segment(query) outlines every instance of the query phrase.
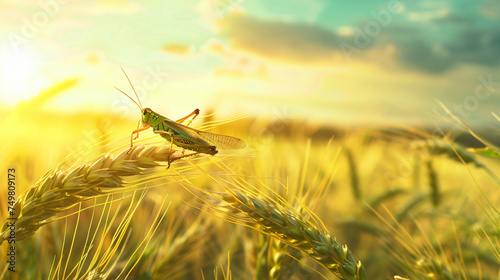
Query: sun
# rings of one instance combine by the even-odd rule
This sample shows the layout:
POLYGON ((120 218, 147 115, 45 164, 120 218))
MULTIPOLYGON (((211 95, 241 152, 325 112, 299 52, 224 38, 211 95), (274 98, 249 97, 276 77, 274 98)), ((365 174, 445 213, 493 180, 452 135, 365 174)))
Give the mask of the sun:
POLYGON ((32 51, 25 49, 18 49, 7 48, 0 50, 0 102, 10 105, 14 105, 24 100, 27 100, 38 94, 43 87, 43 79, 41 76, 39 65, 37 58, 32 51))

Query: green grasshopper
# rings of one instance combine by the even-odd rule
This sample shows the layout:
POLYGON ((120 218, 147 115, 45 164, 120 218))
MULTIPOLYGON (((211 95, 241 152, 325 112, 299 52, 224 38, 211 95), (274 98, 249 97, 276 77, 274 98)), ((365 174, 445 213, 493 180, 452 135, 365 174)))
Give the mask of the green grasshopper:
MULTIPOLYGON (((140 110, 142 114, 138 124, 137 129, 132 132, 131 137, 131 143, 130 150, 133 146, 133 141, 139 137, 139 132, 152 128, 154 133, 158 134, 165 139, 170 142, 170 149, 169 154, 171 154, 173 145, 189 150, 196 152, 194 153, 182 156, 177 159, 202 153, 212 155, 218 154, 218 148, 225 150, 229 150, 242 149, 247 147, 247 143, 239 138, 202 131, 187 126, 199 115, 199 109, 194 110, 192 113, 181 119, 174 121, 155 112, 149 108, 143 108, 137 93, 124 70, 122 69, 134 92, 139 104, 123 91, 114 87, 126 96, 136 104, 140 110), (192 116, 192 118, 186 125, 182 124, 185 120, 192 116), (143 127, 139 127, 141 123, 143 127)), ((169 167, 171 162, 169 159, 168 165, 169 167)))

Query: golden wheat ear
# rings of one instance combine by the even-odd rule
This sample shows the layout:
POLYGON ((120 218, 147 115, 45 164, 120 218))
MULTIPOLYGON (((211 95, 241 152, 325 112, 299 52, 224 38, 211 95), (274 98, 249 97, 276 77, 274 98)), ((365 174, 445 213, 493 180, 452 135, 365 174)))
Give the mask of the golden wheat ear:
MULTIPOLYGON (((142 175, 155 168, 183 157, 182 153, 178 151, 170 151, 170 145, 162 146, 146 146, 136 145, 130 151, 126 150, 115 156, 108 154, 103 154, 91 161, 64 172, 55 169, 48 172, 32 187, 18 197, 15 204, 15 216, 10 218, 17 218, 15 229, 16 242, 33 234, 42 226, 54 220, 56 214, 68 209, 85 200, 98 196, 122 190, 130 185, 125 183, 127 176, 142 175)), ((2 226, 0 236, 0 244, 11 236, 10 224, 11 219, 7 219, 2 226)))

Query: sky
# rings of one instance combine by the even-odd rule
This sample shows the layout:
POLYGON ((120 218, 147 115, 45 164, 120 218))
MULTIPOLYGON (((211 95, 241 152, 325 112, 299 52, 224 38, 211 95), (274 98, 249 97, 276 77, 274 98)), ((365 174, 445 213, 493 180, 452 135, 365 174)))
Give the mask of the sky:
POLYGON ((134 104, 115 89, 117 87, 132 94, 131 88, 120 67, 124 69, 138 92, 142 104, 168 116, 183 116, 197 108, 216 111, 231 116, 240 114, 313 120, 325 124, 373 125, 392 123, 411 125, 431 125, 442 122, 445 115, 438 102, 442 102, 456 115, 469 124, 481 125, 496 122, 492 113, 500 114, 500 0, 469 1, 461 0, 445 1, 375 0, 371 1, 297 0, 202 0, 124 1, 120 0, 88 1, 49 0, 21 1, 5 0, 0 11, 0 107, 15 106, 53 85, 68 79, 78 79, 76 84, 43 106, 47 110, 70 112, 92 110, 134 115, 139 111, 120 110, 121 105, 133 108, 134 104))

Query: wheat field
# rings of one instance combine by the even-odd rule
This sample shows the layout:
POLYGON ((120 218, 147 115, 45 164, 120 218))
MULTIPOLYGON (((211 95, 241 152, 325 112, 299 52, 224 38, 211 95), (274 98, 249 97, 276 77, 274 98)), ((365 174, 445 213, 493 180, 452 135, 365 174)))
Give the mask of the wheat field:
POLYGON ((322 0, 283 1, 205 0, 110 0, 88 1, 40 0, 32 1, 2 1, 0 15, 0 255, 0 280, 162 280, 299 280, 306 279, 359 280, 500 280, 500 47, 500 1, 344 1, 322 0), (176 120, 199 130, 238 138, 215 136, 191 131, 175 138, 169 133, 176 120), (161 121, 131 139, 144 119, 161 121), (159 114, 172 120, 164 123, 159 114))
MULTIPOLYGON (((222 124, 211 121, 217 117, 201 118, 193 123, 195 127, 242 138, 250 145, 245 150, 181 158, 167 168, 167 158, 182 157, 182 151, 176 147, 170 155, 168 142, 150 131, 142 133, 130 153, 126 152, 135 122, 115 115, 92 114, 60 115, 37 110, 39 99, 7 112, 2 122, 2 189, 0 200, 2 227, 2 255, 7 256, 0 268, 1 279, 499 279, 500 248, 499 243, 499 149, 485 138, 476 135, 486 149, 472 149, 453 140, 458 134, 433 135, 425 131, 397 128, 373 130, 345 127, 325 127, 294 120, 278 123, 263 119, 241 118, 222 124), (8 193, 9 180, 15 185, 15 193, 8 193), (15 180, 9 179, 10 169, 15 170, 15 180)), ((469 136, 475 132, 461 132, 469 136)))

